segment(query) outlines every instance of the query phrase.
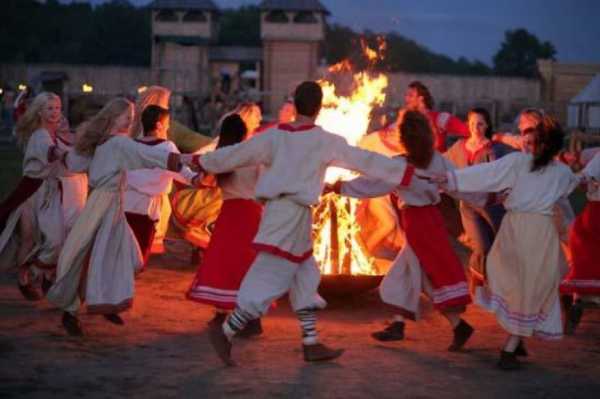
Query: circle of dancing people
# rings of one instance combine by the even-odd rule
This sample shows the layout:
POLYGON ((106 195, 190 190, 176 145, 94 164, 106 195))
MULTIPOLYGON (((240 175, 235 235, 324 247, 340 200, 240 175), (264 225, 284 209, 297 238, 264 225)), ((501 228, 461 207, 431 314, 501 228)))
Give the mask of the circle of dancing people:
POLYGON ((86 335, 79 316, 83 304, 87 313, 101 315, 110 323, 125 324, 121 314, 133 305, 135 276, 145 268, 151 253, 163 251, 166 229, 172 209, 168 196, 174 185, 188 185, 187 206, 197 206, 199 188, 220 192, 213 199, 211 236, 186 298, 214 307, 215 315, 208 323, 208 336, 217 356, 227 365, 235 364, 231 353, 235 336, 248 337, 262 334, 261 320, 275 301, 287 293, 301 328, 303 356, 307 362, 337 359, 345 350, 322 344, 316 331, 316 312, 327 304, 318 293, 320 271, 312 249, 312 208, 322 195, 334 194, 364 199, 365 209, 379 222, 363 241, 371 253, 385 245, 392 248, 393 262, 378 288, 382 301, 395 309, 391 324, 371 336, 378 341, 403 341, 408 323, 420 320, 419 301, 423 293, 448 322, 453 335, 447 351, 462 351, 475 330, 464 313, 472 301, 492 313, 507 336, 496 365, 507 371, 521 367, 519 358, 528 356, 525 341, 532 337, 554 340, 575 332, 587 303, 600 297, 600 270, 596 258, 600 242, 600 151, 594 148, 577 152, 563 152, 564 131, 553 117, 531 108, 520 113, 518 136, 494 132, 489 113, 481 107, 469 110, 466 124, 449 113, 433 111, 433 99, 425 84, 412 82, 405 93, 405 106, 391 125, 365 137, 358 147, 316 125, 324 94, 317 82, 307 81, 297 87, 292 100, 284 103, 277 122, 261 127, 262 116, 258 105, 245 102, 220 120, 217 139, 184 136, 168 110, 170 90, 155 86, 142 93, 136 104, 124 98, 114 98, 73 133, 61 111, 61 98, 49 92, 36 95, 14 129, 23 155, 23 178, 0 206, 0 267, 17 270, 17 287, 27 301, 47 300, 62 310, 62 325, 70 336, 86 335), (456 201, 471 253, 466 271, 453 248, 442 210, 456 201), (324 184, 325 170, 331 166, 346 168, 361 175, 353 180, 324 184), (567 197, 580 184, 586 189, 588 202, 582 213, 575 218, 567 197), (188 154, 180 154, 176 141, 186 142, 188 154), (446 148, 448 135, 459 136, 451 148, 446 148))

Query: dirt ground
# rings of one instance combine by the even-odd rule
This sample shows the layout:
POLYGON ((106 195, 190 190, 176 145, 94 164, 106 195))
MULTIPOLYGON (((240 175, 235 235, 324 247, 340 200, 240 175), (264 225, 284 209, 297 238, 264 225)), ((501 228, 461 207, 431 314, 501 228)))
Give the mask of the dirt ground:
POLYGON ((285 300, 264 319, 264 336, 250 340, 236 340, 233 354, 240 366, 233 368, 224 368, 209 347, 205 325, 212 315, 211 308, 184 300, 184 293, 193 276, 194 268, 181 259, 170 256, 153 258, 151 267, 137 280, 137 292, 133 309, 124 314, 125 326, 115 326, 96 316, 81 316, 87 333, 85 338, 67 337, 60 324, 60 313, 45 301, 34 303, 23 301, 16 287, 13 276, 0 276, 0 398, 200 398, 238 397, 299 398, 476 398, 600 398, 600 311, 591 311, 586 314, 576 336, 554 343, 532 340, 527 343, 531 354, 521 372, 501 372, 494 367, 504 335, 491 316, 475 306, 470 306, 465 318, 476 327, 476 332, 463 353, 447 353, 446 348, 452 336, 445 320, 428 307, 422 322, 408 324, 406 341, 387 344, 377 343, 368 335, 381 327, 389 315, 373 292, 350 298, 334 299, 327 310, 320 313, 318 327, 323 341, 348 350, 337 362, 322 364, 307 364, 301 358, 299 327, 285 300))

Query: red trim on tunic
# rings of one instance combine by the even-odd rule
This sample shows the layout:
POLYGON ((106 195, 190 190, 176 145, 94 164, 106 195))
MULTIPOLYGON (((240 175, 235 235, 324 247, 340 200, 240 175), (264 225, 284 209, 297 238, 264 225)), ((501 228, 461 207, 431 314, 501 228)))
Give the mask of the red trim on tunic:
POLYGON ((266 252, 276 256, 281 257, 291 262, 296 263, 301 263, 312 256, 313 252, 312 248, 303 254, 301 255, 295 255, 287 251, 270 244, 258 243, 254 242, 252 246, 258 252, 266 252))
POLYGON ((407 164, 406 169, 402 179, 400 183, 401 186, 405 187, 409 186, 412 180, 412 178, 415 172, 415 168, 413 165, 407 164))
POLYGON ((264 133, 265 132, 268 130, 277 126, 277 122, 271 122, 263 125, 258 128, 253 132, 252 136, 264 133))
POLYGON ((69 141, 61 136, 57 135, 56 138, 56 139, 60 141, 64 144, 68 146, 72 146, 75 144, 70 141, 69 141))
POLYGON ((152 243, 153 243, 156 232, 155 226, 155 222, 146 215, 143 215, 129 212, 125 212, 126 219, 136 238, 141 250, 143 261, 142 270, 145 270, 149 258, 151 254, 152 243))
POLYGON ((489 141, 481 147, 475 151, 470 151, 467 147, 467 140, 462 141, 462 148, 466 156, 465 158, 466 158, 468 165, 473 165, 475 159, 482 151, 486 150, 486 151, 490 149, 492 144, 491 141, 489 141))
POLYGON ((571 264, 571 268, 567 276, 560 286, 561 293, 588 295, 600 295, 600 201, 588 201, 582 213, 577 216, 569 235, 569 245, 572 255, 571 264))
POLYGON ((36 192, 43 183, 43 179, 32 178, 24 175, 19 182, 19 183, 12 192, 0 205, 0 233, 4 230, 10 214, 20 206, 36 192))
POLYGON ((317 126, 313 124, 302 125, 298 126, 293 126, 289 124, 280 124, 276 127, 280 130, 282 130, 292 132, 299 132, 304 131, 311 130, 317 126))
POLYGON ((159 138, 154 138, 153 140, 149 140, 147 141, 139 139, 135 139, 133 140, 139 143, 144 144, 151 146, 159 145, 167 140, 159 138))
POLYGON ((172 152, 168 154, 167 165, 167 170, 178 172, 180 171, 182 166, 181 163, 181 154, 173 152, 172 152))
POLYGON ((415 253, 422 269, 430 281, 433 289, 434 306, 439 310, 452 309, 458 309, 472 302, 467 288, 466 294, 463 289, 468 286, 463 266, 451 246, 443 218, 437 206, 431 205, 421 207, 410 206, 400 210, 402 225, 406 233, 407 241, 415 253))

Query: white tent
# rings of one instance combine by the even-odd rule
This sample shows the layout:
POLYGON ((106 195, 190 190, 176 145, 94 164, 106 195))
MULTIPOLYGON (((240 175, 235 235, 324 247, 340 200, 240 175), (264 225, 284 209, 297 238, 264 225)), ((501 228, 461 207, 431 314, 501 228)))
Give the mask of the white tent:
POLYGON ((600 74, 597 74, 591 81, 580 93, 571 100, 568 106, 568 123, 569 127, 592 129, 600 129, 600 74))

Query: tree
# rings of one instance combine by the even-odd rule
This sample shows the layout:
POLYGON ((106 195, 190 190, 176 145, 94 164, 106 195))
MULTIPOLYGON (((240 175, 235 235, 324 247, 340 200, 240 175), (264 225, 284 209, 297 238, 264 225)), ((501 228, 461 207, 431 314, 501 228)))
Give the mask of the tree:
POLYGON ((494 57, 494 69, 496 73, 501 75, 531 77, 535 77, 537 73, 537 59, 554 59, 556 52, 555 47, 548 41, 542 42, 534 35, 523 29, 505 31, 505 37, 500 49, 494 57))

